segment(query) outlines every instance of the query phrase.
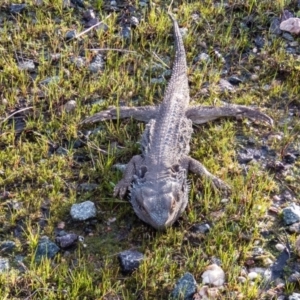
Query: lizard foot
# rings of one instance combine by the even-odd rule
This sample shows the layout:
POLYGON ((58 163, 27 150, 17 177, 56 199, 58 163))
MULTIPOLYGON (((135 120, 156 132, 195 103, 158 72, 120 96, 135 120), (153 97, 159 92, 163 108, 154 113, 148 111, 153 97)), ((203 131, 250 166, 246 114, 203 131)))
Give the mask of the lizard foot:
POLYGON ((111 105, 108 109, 95 114, 83 120, 80 124, 87 124, 94 123, 98 122, 117 118, 117 111, 116 107, 112 106, 111 105))
POLYGON ((215 189, 215 190, 220 191, 224 194, 227 195, 231 193, 231 189, 230 186, 223 181, 217 177, 214 176, 212 179, 212 184, 215 189))
POLYGON ((123 199, 125 195, 129 188, 131 184, 124 180, 120 180, 116 186, 115 185, 113 196, 115 197, 119 196, 119 198, 123 199))

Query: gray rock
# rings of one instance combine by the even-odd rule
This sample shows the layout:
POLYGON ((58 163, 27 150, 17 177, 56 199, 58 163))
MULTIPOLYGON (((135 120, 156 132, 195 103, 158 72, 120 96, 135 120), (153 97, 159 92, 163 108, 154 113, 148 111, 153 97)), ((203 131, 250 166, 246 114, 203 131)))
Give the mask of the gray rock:
POLYGON ((131 28, 127 26, 122 26, 121 31, 121 33, 120 34, 123 39, 130 39, 131 35, 131 28))
POLYGON ((88 191, 92 191, 98 188, 99 185, 95 183, 83 183, 79 185, 78 188, 79 190, 88 191))
POLYGON ((221 91, 234 91, 234 88, 232 84, 228 81, 224 79, 220 79, 219 84, 219 88, 220 86, 221 91))
POLYGON ((300 206, 299 206, 294 203, 293 203, 288 207, 284 208, 282 211, 284 223, 287 225, 290 225, 300 221, 300 206))
POLYGON ((194 60, 195 62, 202 61, 200 62, 205 62, 209 63, 211 61, 210 56, 206 53, 202 52, 204 53, 200 53, 194 60))
POLYGON ((84 221, 88 219, 93 218, 96 216, 96 208, 94 203, 90 201, 86 201, 84 202, 72 205, 70 212, 72 219, 76 221, 84 221))
POLYGON ((9 7, 10 13, 11 13, 15 14, 20 13, 25 9, 27 5, 25 4, 11 4, 9 7))
POLYGON ((143 254, 135 250, 126 250, 118 254, 118 259, 120 263, 122 273, 125 274, 129 274, 139 267, 141 261, 143 260, 144 256, 143 254))
POLYGON ((67 31, 65 35, 65 40, 70 40, 76 37, 76 30, 69 30, 71 31, 67 31))
POLYGON ((67 248, 73 245, 77 242, 78 238, 78 235, 73 233, 68 233, 70 234, 64 234, 66 235, 56 237, 56 241, 62 249, 63 248, 67 248))
POLYGON ((3 252, 6 253, 10 253, 14 250, 16 246, 15 242, 7 240, 8 241, 5 241, 1 242, 0 247, 0 252, 3 253, 3 252))
POLYGON ((86 62, 84 57, 78 56, 77 57, 73 57, 71 58, 71 62, 75 64, 77 68, 78 67, 79 68, 85 66, 85 64, 86 62))
POLYGON ((35 66, 33 61, 31 60, 25 60, 27 61, 19 62, 18 65, 19 70, 32 71, 33 71, 35 70, 35 66))
POLYGON ((209 224, 205 223, 201 223, 199 224, 194 224, 191 228, 190 230, 195 233, 199 233, 204 234, 209 232, 211 228, 209 224))
POLYGON ((296 223, 295 223, 288 227, 288 230, 293 233, 300 233, 300 223, 298 222, 296 223))
POLYGON ((234 85, 238 85, 244 82, 243 81, 241 78, 240 78, 236 76, 232 76, 228 78, 228 80, 230 83, 230 84, 234 85))
POLYGON ((191 273, 187 272, 178 280, 175 286, 175 287, 171 293, 171 299, 176 299, 193 300, 193 297, 196 292, 197 285, 196 281, 194 277, 191 273))
POLYGON ((282 32, 280 28, 280 22, 279 18, 276 17, 272 19, 269 30, 270 33, 276 35, 280 35, 282 32))
POLYGON ((130 24, 134 26, 138 26, 139 25, 139 21, 137 17, 133 16, 130 18, 130 24))
POLYGON ((88 68, 89 68, 89 69, 92 73, 96 73, 104 69, 104 60, 102 55, 101 54, 97 54, 94 58, 90 64, 88 68))
POLYGON ((0 273, 2 273, 9 270, 9 260, 6 258, 0 257, 0 273))
POLYGON ((35 255, 35 260, 36 262, 40 262, 43 258, 48 258, 48 259, 52 258, 58 253, 60 249, 59 248, 56 244, 51 241, 50 241, 48 237, 43 237, 40 241, 37 247, 37 249, 35 255))
POLYGON ((300 294, 298 293, 292 293, 294 294, 290 295, 288 299, 291 300, 300 300, 300 294))
POLYGON ((286 40, 292 42, 290 41, 294 41, 294 39, 292 35, 286 32, 285 31, 282 35, 282 37, 286 40))

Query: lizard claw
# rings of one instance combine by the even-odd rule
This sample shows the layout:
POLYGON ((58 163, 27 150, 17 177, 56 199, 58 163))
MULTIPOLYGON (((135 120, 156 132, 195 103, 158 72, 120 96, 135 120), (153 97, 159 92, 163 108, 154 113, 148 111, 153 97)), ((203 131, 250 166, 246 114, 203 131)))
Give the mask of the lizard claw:
POLYGON ((89 124, 98 122, 112 119, 116 119, 117 115, 117 111, 116 107, 112 106, 111 105, 108 109, 97 113, 83 120, 80 124, 89 124))
POLYGON ((258 121, 266 123, 272 127, 273 125, 273 119, 271 118, 267 115, 257 110, 245 106, 241 107, 243 108, 241 112, 240 113, 241 116, 248 118, 254 121, 258 121))
POLYGON ((221 191, 227 195, 231 193, 231 187, 223 181, 217 177, 214 176, 212 179, 212 183, 214 188, 218 191, 221 191))
POLYGON ((125 195, 129 188, 131 184, 132 183, 129 183, 123 180, 120 180, 122 181, 118 181, 120 182, 115 186, 113 196, 115 197, 119 196, 119 198, 123 199, 125 195))

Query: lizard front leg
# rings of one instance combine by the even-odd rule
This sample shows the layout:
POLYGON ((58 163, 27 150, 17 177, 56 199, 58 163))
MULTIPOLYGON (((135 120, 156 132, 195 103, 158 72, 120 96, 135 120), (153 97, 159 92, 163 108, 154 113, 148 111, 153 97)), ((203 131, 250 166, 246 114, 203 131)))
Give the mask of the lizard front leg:
POLYGON ((145 122, 149 122, 151 118, 152 119, 155 119, 156 113, 158 111, 158 107, 156 106, 151 106, 131 107, 125 106, 123 107, 109 107, 108 109, 95 114, 94 115, 87 118, 82 121, 81 124, 87 124, 94 123, 107 120, 114 119, 133 118, 137 120, 145 122))
POLYGON ((209 172, 200 162, 194 159, 189 156, 183 156, 181 163, 182 167, 191 172, 205 178, 209 179, 212 183, 214 188, 225 191, 227 194, 231 190, 229 186, 223 181, 209 172))
POLYGON ((224 117, 247 118, 256 121, 264 122, 271 126, 273 125, 273 120, 267 115, 255 109, 251 108, 247 106, 230 104, 226 104, 226 105, 218 107, 214 106, 200 106, 202 105, 197 106, 189 107, 186 112, 186 116, 191 119, 193 123, 197 124, 201 124, 220 118, 224 117))
POLYGON ((133 178, 133 176, 137 174, 137 171, 143 159, 141 155, 134 155, 128 163, 126 167, 124 172, 123 177, 117 184, 114 189, 114 193, 113 196, 115 197, 119 196, 120 198, 124 198, 125 195, 131 185, 133 178))

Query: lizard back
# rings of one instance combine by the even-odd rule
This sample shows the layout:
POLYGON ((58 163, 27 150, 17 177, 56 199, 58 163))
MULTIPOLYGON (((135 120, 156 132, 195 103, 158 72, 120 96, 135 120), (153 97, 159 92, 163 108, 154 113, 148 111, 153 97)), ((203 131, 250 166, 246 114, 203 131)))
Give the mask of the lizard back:
POLYGON ((151 162, 158 166, 167 167, 176 163, 178 159, 178 146, 180 134, 180 128, 182 125, 182 121, 185 116, 185 112, 189 103, 189 91, 187 73, 186 55, 180 30, 177 22, 171 14, 169 15, 173 23, 173 27, 175 43, 175 49, 176 49, 171 78, 167 86, 162 103, 160 105, 158 113, 156 117, 150 146, 147 155, 151 162))

